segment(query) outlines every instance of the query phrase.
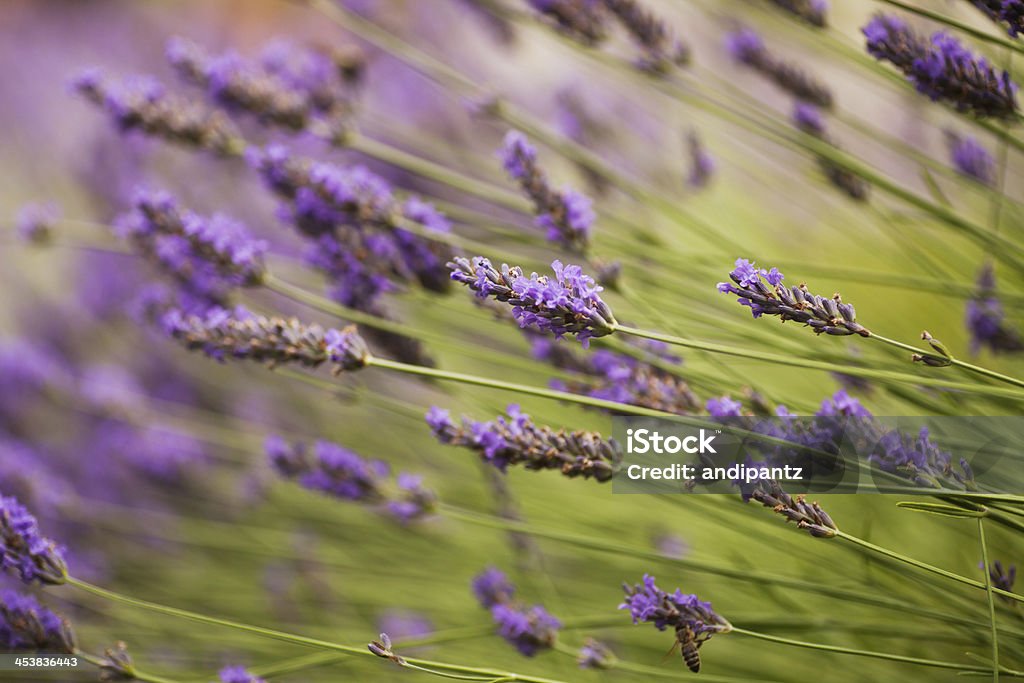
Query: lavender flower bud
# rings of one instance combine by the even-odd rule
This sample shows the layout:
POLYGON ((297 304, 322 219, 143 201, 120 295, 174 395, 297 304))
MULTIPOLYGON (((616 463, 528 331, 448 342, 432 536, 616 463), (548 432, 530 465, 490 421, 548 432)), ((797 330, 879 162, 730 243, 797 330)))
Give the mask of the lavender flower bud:
POLYGON ((606 16, 599 0, 528 0, 530 5, 552 22, 557 29, 576 40, 588 45, 594 45, 603 41, 607 36, 606 16))
POLYGON ((72 654, 76 649, 75 637, 70 625, 65 619, 39 604, 34 597, 11 590, 0 592, 0 650, 18 652, 38 652, 72 654))
POLYGON ((772 54, 759 34, 748 28, 744 28, 727 35, 727 47, 733 58, 759 72, 771 80, 777 85, 797 98, 824 108, 831 108, 833 101, 831 91, 823 84, 805 72, 797 65, 786 61, 772 54))
POLYGON ((199 349, 219 361, 228 357, 266 362, 272 367, 284 363, 297 363, 307 367, 317 367, 327 361, 333 364, 335 373, 360 369, 368 364, 370 357, 369 351, 353 325, 340 330, 332 329, 325 330, 318 325, 305 325, 294 319, 269 318, 252 314, 241 308, 232 313, 220 308, 214 308, 204 316, 186 315, 177 310, 168 311, 163 320, 165 328, 172 337, 181 341, 191 350, 199 349))
POLYGON ((490 567, 473 578, 471 586, 474 595, 484 609, 490 609, 498 604, 506 604, 511 602, 515 595, 515 588, 506 575, 495 567, 490 567))
POLYGON ((774 4, 814 26, 823 27, 827 26, 827 15, 828 5, 826 0, 771 0, 774 4))
MULTIPOLYGON (((864 179, 845 168, 836 164, 825 157, 819 155, 818 160, 819 165, 826 176, 832 184, 847 194, 850 198, 860 201, 866 200, 869 194, 870 186, 864 179)), ((806 133, 814 136, 831 145, 836 146, 826 133, 824 123, 819 110, 812 105, 804 103, 797 103, 794 110, 793 121, 796 127, 806 133)))
POLYGON ((1009 326, 1000 299, 996 296, 994 267, 989 263, 980 270, 974 295, 966 304, 966 325, 971 337, 970 349, 975 355, 985 346, 995 353, 1008 352, 1018 352, 1024 349, 1024 343, 1018 331, 1009 326))
POLYGON ((505 138, 502 156, 504 167, 511 177, 519 183, 523 191, 533 202, 538 226, 545 229, 548 240, 581 252, 587 247, 592 226, 595 218, 590 199, 570 188, 557 191, 551 187, 545 174, 538 164, 536 150, 519 131, 509 131, 505 138))
POLYGON ((219 675, 221 683, 265 683, 264 679, 251 674, 243 666, 229 666, 220 670, 219 675))
POLYGON ((133 661, 124 642, 118 642, 111 648, 107 648, 99 665, 100 669, 99 680, 104 683, 119 681, 131 681, 136 680, 136 672, 133 661))
POLYGON ((968 0, 993 21, 1002 25, 1012 38, 1024 33, 1024 1, 1020 0, 968 0))
POLYGON ((617 660, 614 654, 608 646, 592 638, 587 638, 578 655, 577 662, 580 668, 585 669, 597 669, 602 670, 614 668, 617 660))
POLYGON ((385 511, 400 522, 407 523, 424 517, 433 511, 436 504, 436 495, 424 487, 421 477, 400 472, 393 486, 390 481, 390 469, 384 461, 363 459, 359 455, 336 444, 320 440, 314 444, 312 458, 307 452, 306 445, 299 443, 289 444, 278 436, 270 436, 265 443, 265 449, 273 467, 283 477, 295 480, 305 488, 324 493, 337 498, 367 504, 383 504, 385 511))
POLYGON ((45 244, 50 241, 55 224, 60 220, 61 215, 59 206, 55 203, 50 202, 45 204, 35 203, 25 205, 20 209, 16 218, 16 232, 21 239, 36 244, 45 244))
POLYGON ((439 442, 476 451, 488 462, 504 473, 510 465, 522 465, 529 470, 554 469, 569 477, 595 478, 598 482, 606 482, 610 480, 622 457, 620 447, 614 439, 605 439, 596 433, 583 431, 569 432, 565 430, 554 431, 549 427, 539 427, 514 404, 507 408, 508 418, 501 417, 489 422, 476 422, 464 417, 461 426, 455 426, 447 412, 435 406, 427 413, 427 421, 439 442))
POLYGON ((929 41, 916 34, 901 19, 878 13, 862 30, 867 40, 867 51, 877 59, 890 62, 904 73, 920 92, 935 100, 946 100, 959 111, 970 112, 980 117, 990 116, 1004 118, 1012 117, 1017 109, 1015 98, 1017 86, 1011 82, 1009 73, 1004 71, 1000 74, 983 58, 977 58, 954 37, 944 32, 934 33, 929 41))
POLYGON ((562 624, 559 620, 546 611, 541 605, 535 605, 528 608, 524 606, 504 604, 498 604, 491 608, 492 617, 498 626, 498 633, 515 647, 523 656, 532 657, 539 652, 553 647, 557 639, 557 633, 562 624))
POLYGON ((63 584, 67 578, 67 568, 64 558, 64 549, 51 540, 40 534, 37 521, 15 498, 0 495, 0 569, 17 572, 23 582, 28 583, 35 581, 45 584, 63 584))
POLYGON ((184 209, 166 192, 137 191, 132 209, 115 220, 115 231, 118 236, 127 240, 142 254, 180 282, 187 291, 205 297, 213 303, 223 303, 230 289, 236 286, 258 286, 265 275, 264 257, 267 247, 266 241, 254 239, 243 225, 222 214, 206 217, 184 209))
POLYGON ((994 185, 996 168, 995 160, 989 152, 973 137, 962 137, 950 132, 947 136, 951 158, 955 169, 961 174, 989 186, 994 185))
POLYGON ((718 283, 718 291, 737 295, 740 304, 750 307, 754 319, 766 315, 778 315, 782 321, 793 320, 809 325, 816 334, 845 335, 858 334, 865 337, 870 336, 870 332, 856 321, 854 306, 842 302, 838 293, 829 299, 811 294, 804 284, 788 288, 782 285, 784 275, 775 268, 770 271, 758 268, 746 259, 737 259, 734 270, 729 273, 733 283, 718 283))
POLYGON ((789 520, 795 522, 799 528, 807 530, 813 537, 830 538, 835 536, 838 529, 829 515, 821 508, 817 502, 807 503, 803 496, 792 497, 782 489, 777 481, 765 479, 741 486, 744 500, 753 499, 789 520))
POLYGON ((223 112, 208 109, 198 103, 168 94, 160 83, 149 77, 134 77, 117 84, 106 82, 97 70, 90 70, 83 73, 72 82, 72 88, 109 113, 119 128, 124 131, 136 130, 168 141, 209 150, 224 155, 237 155, 244 147, 244 142, 235 127, 223 112))
POLYGON ((642 69, 658 73, 665 73, 671 65, 684 65, 690 62, 690 48, 684 43, 672 37, 671 32, 665 22, 646 9, 636 0, 602 0, 605 6, 620 22, 628 31, 636 43, 642 47, 646 55, 638 61, 638 66, 642 69))
MULTIPOLYGON (((1004 568, 1003 564, 998 560, 994 560, 988 569, 990 580, 993 587, 1009 592, 1013 590, 1016 576, 1016 566, 1011 564, 1008 568, 1004 568)), ((1007 603, 1013 604, 1014 600, 1005 596, 998 596, 1007 603)))
POLYGON ((452 279, 466 285, 482 299, 490 297, 513 306, 513 315, 523 328, 529 327, 553 333, 557 339, 571 333, 587 347, 591 338, 612 334, 616 322, 611 310, 598 294, 603 288, 599 286, 577 266, 565 266, 558 260, 551 262, 555 277, 541 276, 535 273, 525 277, 521 268, 503 264, 501 272, 494 269, 488 259, 481 257, 468 258, 458 257, 448 263, 452 279))
POLYGON ((710 181, 714 174, 716 165, 714 159, 706 149, 696 131, 691 131, 687 138, 687 144, 689 155, 689 173, 687 179, 687 185, 692 188, 697 189, 705 187, 710 181))

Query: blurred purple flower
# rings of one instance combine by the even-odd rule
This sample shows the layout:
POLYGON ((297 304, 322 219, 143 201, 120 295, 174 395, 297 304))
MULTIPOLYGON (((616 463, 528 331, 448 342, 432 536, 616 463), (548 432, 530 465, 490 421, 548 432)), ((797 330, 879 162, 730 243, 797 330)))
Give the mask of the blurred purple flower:
POLYGON ((72 654, 76 649, 75 637, 70 625, 65 619, 39 604, 33 596, 10 590, 0 591, 0 650, 18 652, 34 652, 72 654))
POLYGON ((67 569, 63 555, 63 549, 53 541, 41 535, 37 521, 15 498, 0 495, 0 569, 18 573, 23 583, 31 583, 35 581, 46 584, 63 584, 67 577, 67 569))

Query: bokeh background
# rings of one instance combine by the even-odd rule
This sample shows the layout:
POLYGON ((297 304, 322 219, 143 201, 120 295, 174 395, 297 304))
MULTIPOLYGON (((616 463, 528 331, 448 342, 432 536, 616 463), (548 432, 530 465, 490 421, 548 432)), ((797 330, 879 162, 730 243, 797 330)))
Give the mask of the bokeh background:
MULTIPOLYGON (((956 369, 915 367, 904 354, 860 340, 817 338, 804 329, 750 316, 714 290, 739 256, 776 266, 823 295, 839 289, 869 327, 912 344, 926 328, 966 358, 971 337, 963 317, 978 269, 993 255, 923 210, 875 188, 868 202, 851 201, 830 185, 808 150, 757 129, 788 130, 793 98, 729 57, 724 36, 741 25, 755 27, 774 50, 827 82, 837 102, 826 120, 834 142, 907 191, 1018 241, 1021 237, 1022 153, 999 136, 1022 137, 1018 128, 974 121, 926 98, 865 53, 859 29, 884 2, 835 0, 827 29, 809 28, 765 1, 647 2, 693 49, 695 63, 668 80, 647 77, 628 66, 635 49, 620 31, 599 49, 581 49, 536 19, 525 3, 448 0, 351 0, 345 6, 463 73, 480 86, 475 97, 443 87, 303 3, 254 0, 8 0, 0 6, 0 216, 5 216, 0 259, 0 490, 22 497, 48 533, 67 545, 75 575, 153 601, 357 646, 386 629, 393 638, 462 629, 468 634, 406 654, 576 681, 646 679, 657 673, 581 670, 561 651, 526 659, 498 637, 468 589, 471 578, 489 564, 507 571, 524 599, 542 603, 567 624, 559 640, 571 649, 596 636, 624 660, 682 678, 690 675, 676 655, 662 662, 673 639, 616 611, 622 584, 653 573, 663 588, 695 592, 738 625, 785 637, 964 663, 988 655, 987 631, 763 580, 765 574, 985 620, 985 595, 867 555, 843 543, 809 538, 763 508, 729 497, 613 496, 608 485, 519 470, 500 476, 473 453, 436 444, 422 416, 432 404, 487 420, 517 402, 541 424, 609 432, 611 419, 603 413, 486 388, 417 380, 377 370, 339 377, 329 392, 248 363, 219 364, 186 351, 131 316, 133 301, 152 273, 105 229, 140 185, 165 188, 198 212, 228 212, 269 242, 287 278, 319 294, 324 285, 297 263, 302 243, 275 216, 276 203, 242 159, 223 159, 115 130, 106 116, 68 90, 69 79, 90 65, 117 76, 144 72, 197 97, 165 64, 164 45, 173 35, 254 56, 271 40, 359 48, 366 59, 352 124, 361 135, 444 166, 508 194, 517 188, 503 173, 498 151, 511 122, 481 111, 497 95, 579 144, 643 189, 642 197, 596 176, 560 150, 540 144, 541 161, 551 178, 595 197, 594 255, 623 261, 623 281, 638 297, 608 296, 620 320, 700 340, 830 362, 970 381, 956 369), (443 515, 405 527, 364 506, 331 499, 276 477, 265 460, 262 441, 270 434, 329 440, 423 476, 442 502, 498 519, 511 513, 537 533, 521 535, 443 515), (976 136, 1002 163, 998 189, 961 177, 949 162, 948 133, 976 136), (14 236, 14 217, 24 203, 58 202, 63 216, 48 247, 26 244, 14 236), (715 161, 715 176, 701 189, 687 185, 689 132, 696 131, 715 161)), ((294 646, 139 611, 65 589, 46 590, 47 600, 74 623, 84 649, 97 652, 123 639, 141 668, 179 681, 212 680, 226 663, 266 668, 310 653, 294 646)), ((466 291, 443 297, 413 290, 388 297, 394 317, 448 340, 426 345, 440 367, 542 387, 559 373, 530 357, 529 344, 512 325, 473 305, 466 291)), ((254 141, 283 141, 298 152, 342 164, 364 163, 406 193, 421 193, 457 215, 455 231, 490 246, 493 260, 526 254, 525 269, 542 269, 558 254, 526 216, 367 154, 265 129, 243 118, 239 124, 254 141)), ((821 501, 844 530, 980 581, 979 552, 974 522, 900 511, 890 496, 830 496, 821 501)), ((795 648, 729 635, 703 647, 704 673, 757 680, 952 681, 956 673, 795 648)), ((833 374, 684 350, 689 382, 701 397, 758 395, 806 415, 844 384, 833 374)), ((911 382, 877 382, 850 389, 875 415, 1018 415, 1015 399, 920 388, 911 382)), ((352 657, 280 677, 283 681, 403 680, 422 675, 376 659, 352 657)), ((336 327, 340 321, 264 290, 243 296, 250 306, 336 327)), ((993 36, 1001 32, 966 2, 916 2, 993 36)), ((1022 665, 1019 612, 1000 606, 1005 664, 1022 665)), ((1020 316, 1022 273, 1001 264, 995 268, 1010 320, 1020 316)), ((993 556, 1012 563, 1021 552, 1020 538, 993 526, 989 540, 993 556)), ((976 362, 1008 374, 1020 373, 1020 359, 984 351, 976 362)), ((972 47, 1016 72, 1008 50, 974 41, 972 47)), ((938 28, 924 18, 902 15, 925 32, 938 28)), ((2 680, 29 680, 25 674, 0 672, 2 680)))

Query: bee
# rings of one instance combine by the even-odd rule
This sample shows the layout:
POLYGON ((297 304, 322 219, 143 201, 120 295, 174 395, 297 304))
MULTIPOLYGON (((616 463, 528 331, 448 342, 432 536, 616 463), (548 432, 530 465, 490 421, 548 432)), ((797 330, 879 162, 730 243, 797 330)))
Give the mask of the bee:
POLYGON ((689 625, 683 625, 676 629, 676 641, 666 655, 666 658, 674 652, 676 647, 680 647, 680 653, 683 660, 687 667, 694 673, 699 673, 701 664, 699 649, 701 645, 711 636, 707 635, 701 638, 697 636, 689 625))

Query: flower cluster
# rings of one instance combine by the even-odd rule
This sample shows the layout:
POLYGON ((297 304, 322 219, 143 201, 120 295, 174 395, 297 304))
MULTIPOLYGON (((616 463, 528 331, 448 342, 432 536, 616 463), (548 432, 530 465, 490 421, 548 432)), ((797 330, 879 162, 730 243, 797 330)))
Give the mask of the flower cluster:
POLYGON ((355 370, 366 366, 370 358, 369 350, 353 325, 340 330, 332 329, 325 330, 317 325, 306 325, 295 319, 269 318, 252 314, 239 306, 233 313, 221 308, 214 308, 204 315, 187 315, 176 309, 169 310, 162 320, 169 335, 185 344, 190 350, 199 349, 217 360, 223 360, 227 357, 265 362, 273 366, 284 363, 296 363, 308 367, 317 367, 326 362, 333 363, 335 372, 355 370))
POLYGON ((645 54, 638 62, 639 68, 659 73, 665 72, 672 65, 686 65, 690 60, 690 48, 684 43, 672 37, 671 32, 665 22, 646 9, 636 0, 602 0, 604 5, 619 21, 626 29, 637 44, 644 50, 645 54))
POLYGON ((750 485, 741 487, 744 500, 754 500, 783 516, 786 520, 795 522, 799 528, 808 531, 812 536, 820 538, 833 538, 839 530, 831 518, 817 502, 807 503, 802 495, 794 497, 784 491, 776 481, 769 479, 758 479, 750 485))
POLYGON ((427 413, 427 422, 440 443, 476 450, 488 462, 504 473, 510 465, 521 465, 530 470, 554 469, 569 477, 593 478, 602 483, 611 479, 622 457, 620 447, 614 439, 605 439, 596 433, 583 431, 570 432, 537 425, 515 405, 509 405, 506 416, 487 422, 477 422, 464 417, 460 426, 451 421, 449 412, 435 406, 427 413))
POLYGON ((558 389, 608 400, 678 414, 690 414, 700 409, 700 400, 684 379, 651 364, 624 354, 602 349, 585 356, 574 353, 563 345, 546 337, 535 336, 531 339, 533 355, 537 359, 547 361, 558 367, 584 375, 585 379, 578 381, 553 380, 552 386, 558 389))
POLYGON ((768 270, 758 268, 748 260, 740 258, 735 263, 735 269, 729 273, 732 283, 718 283, 718 292, 736 294, 740 304, 750 307, 754 319, 766 315, 778 315, 782 321, 793 320, 810 326, 816 334, 845 335, 857 334, 866 337, 871 333, 856 321, 855 309, 851 304, 843 303, 838 293, 828 299, 810 293, 805 284, 788 288, 781 283, 785 276, 775 268, 768 270))
POLYGON ((99 678, 100 682, 117 681, 132 681, 137 680, 136 676, 137 672, 132 658, 128 651, 126 643, 119 641, 112 647, 106 649, 103 658, 99 661, 100 674, 99 678))
POLYGON ((76 651, 75 637, 70 625, 65 619, 39 604, 34 597, 11 590, 0 592, 0 650, 17 652, 23 651, 70 654, 76 651))
POLYGON ((117 218, 114 227, 116 234, 129 242, 144 256, 177 281, 184 290, 213 304, 223 304, 233 286, 259 286, 265 274, 264 257, 267 247, 266 241, 254 239, 244 225, 222 214, 206 217, 182 208, 170 194, 166 192, 139 190, 134 197, 131 210, 117 218))
POLYGON ((980 117, 990 116, 1004 118, 1012 117, 1017 109, 1015 98, 1017 89, 1006 70, 999 74, 984 58, 977 58, 954 37, 946 32, 936 32, 928 40, 915 33, 900 18, 879 13, 861 30, 867 39, 867 51, 877 59, 890 62, 904 73, 920 92, 935 100, 947 101, 960 111, 970 112, 980 117))
POLYGON ((466 285, 482 299, 490 297, 513 306, 513 315, 523 328, 532 327, 538 330, 551 332, 558 338, 571 333, 587 347, 591 338, 612 334, 616 322, 611 310, 598 294, 603 289, 578 266, 564 266, 558 259, 552 263, 554 278, 533 273, 527 278, 520 267, 513 267, 503 264, 500 272, 493 267, 488 259, 481 257, 468 258, 458 257, 447 264, 451 271, 451 279, 466 285))
POLYGON ((1016 330, 1008 325, 1002 304, 996 294, 996 285, 994 267, 990 263, 983 266, 977 278, 975 295, 966 303, 966 325, 971 337, 970 346, 971 352, 977 354, 984 346, 996 353, 1005 352, 1018 352, 1024 350, 1024 341, 1016 330))
POLYGON ((582 251, 586 249, 595 218, 590 199, 569 187, 557 191, 551 187, 545 174, 538 164, 536 150, 519 131, 509 131, 505 138, 502 153, 503 166, 511 177, 519 183, 524 192, 534 204, 537 225, 546 231, 547 239, 574 250, 582 251))
POLYGON ((219 675, 221 683, 265 683, 265 680, 250 673, 242 666, 228 666, 220 670, 219 675))
POLYGON ((996 166, 995 161, 990 152, 973 137, 962 137, 951 133, 948 138, 950 153, 953 164, 958 172, 983 184, 990 185, 994 184, 996 166))
MULTIPOLYGON (((710 602, 702 601, 694 594, 683 594, 679 588, 673 593, 667 593, 657 587, 653 576, 645 574, 641 584, 631 585, 623 583, 626 599, 618 609, 628 609, 634 624, 651 623, 661 632, 670 627, 674 630, 678 641, 686 648, 687 644, 697 648, 717 633, 728 633, 732 628, 728 621, 714 611, 710 602)), ((699 670, 699 657, 695 664, 687 662, 694 671, 699 670)))
POLYGON ((35 203, 26 205, 20 209, 16 218, 15 227, 18 236, 25 241, 37 244, 45 244, 51 239, 53 230, 61 215, 59 207, 53 202, 42 204, 35 203))
POLYGON ((14 498, 0 495, 0 569, 17 572, 25 583, 36 581, 45 584, 61 584, 66 581, 67 573, 63 549, 53 541, 41 535, 36 518, 14 498))
POLYGON ((264 446, 273 467, 281 476, 295 480, 305 488, 324 493, 337 498, 367 504, 383 504, 387 512, 400 521, 407 522, 424 517, 432 511, 436 502, 436 496, 423 486, 421 477, 401 472, 393 485, 390 480, 390 469, 386 462, 377 460, 369 461, 335 443, 319 440, 313 445, 312 454, 304 443, 289 443, 277 436, 270 436, 264 446))
POLYGON ((72 83, 72 88, 89 100, 107 111, 120 129, 126 131, 135 130, 176 143, 208 150, 225 155, 237 155, 244 147, 244 142, 235 126, 224 113, 168 93, 161 83, 150 77, 139 76, 125 79, 120 84, 105 80, 98 70, 92 69, 79 75, 72 83))
POLYGON ((750 28, 743 28, 727 35, 727 47, 733 58, 766 76, 782 89, 788 92, 798 99, 826 108, 831 107, 833 101, 831 91, 824 85, 808 74, 799 66, 779 58, 768 49, 760 35, 750 28))
POLYGON ((968 0, 995 22, 1003 24, 1008 34, 1013 38, 1024 33, 1024 0, 968 0))
POLYGON ((484 608, 489 610, 498 628, 498 632, 524 656, 531 657, 542 651, 554 646, 561 622, 539 605, 529 607, 513 600, 515 589, 504 574, 495 568, 489 568, 473 579, 472 588, 480 603, 484 608))
POLYGON ((344 73, 344 65, 339 65, 327 54, 280 42, 270 44, 259 61, 246 60, 232 51, 213 56, 197 44, 180 38, 174 38, 166 45, 166 56, 173 67, 186 79, 205 88, 210 98, 230 110, 251 113, 265 123, 295 131, 307 129, 313 121, 323 121, 332 135, 339 135, 351 109, 350 98, 344 73))
POLYGON ((823 27, 827 26, 827 16, 828 4, 826 0, 772 0, 774 4, 809 23, 814 26, 823 27))
POLYGON ((592 45, 599 43, 607 37, 607 19, 599 0, 529 0, 531 6, 552 22, 559 31, 585 44, 592 45))
MULTIPOLYGON (((853 199, 860 201, 866 200, 869 196, 870 186, 863 178, 825 157, 818 155, 818 163, 823 172, 832 184, 853 199)), ((838 148, 826 133, 825 126, 820 110, 813 105, 798 101, 794 109, 793 116, 793 123, 800 130, 838 148)))
POLYGON ((608 646, 603 643, 592 638, 587 638, 584 644, 581 648, 577 657, 577 662, 580 668, 585 669, 596 669, 601 670, 613 668, 617 660, 614 654, 608 646))

